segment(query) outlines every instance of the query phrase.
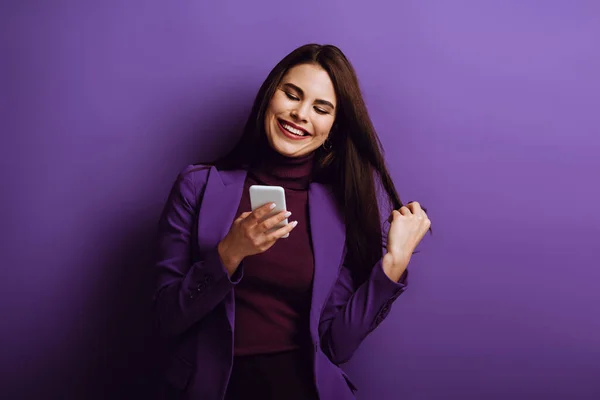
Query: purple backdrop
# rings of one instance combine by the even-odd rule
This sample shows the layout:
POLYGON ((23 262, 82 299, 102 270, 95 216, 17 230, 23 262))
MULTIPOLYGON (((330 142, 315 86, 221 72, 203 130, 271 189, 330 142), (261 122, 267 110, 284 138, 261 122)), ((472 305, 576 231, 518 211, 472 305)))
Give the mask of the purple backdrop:
POLYGON ((307 1, 288 3, 273 0, 257 2, 58 1, 3 1, 1 7, 0 105, 2 109, 1 168, 1 202, 0 357, 2 398, 142 398, 152 392, 155 339, 149 327, 150 272, 155 224, 173 179, 184 165, 225 151, 238 136, 256 90, 272 66, 293 47, 310 42, 339 44, 354 64, 403 200, 420 200, 429 208, 434 230, 411 263, 411 287, 397 302, 387 321, 367 340, 346 369, 359 387, 359 399, 600 399, 600 258, 597 247, 600 236, 600 78, 600 7, 598 1, 381 1, 360 3, 307 1))

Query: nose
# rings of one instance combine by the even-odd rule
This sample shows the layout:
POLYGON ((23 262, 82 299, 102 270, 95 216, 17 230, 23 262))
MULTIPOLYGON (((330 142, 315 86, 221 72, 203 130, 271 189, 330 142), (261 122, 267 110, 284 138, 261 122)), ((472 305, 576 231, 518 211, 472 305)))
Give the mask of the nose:
POLYGON ((307 122, 307 118, 308 112, 306 108, 309 106, 300 104, 292 110, 290 114, 296 121, 307 122))

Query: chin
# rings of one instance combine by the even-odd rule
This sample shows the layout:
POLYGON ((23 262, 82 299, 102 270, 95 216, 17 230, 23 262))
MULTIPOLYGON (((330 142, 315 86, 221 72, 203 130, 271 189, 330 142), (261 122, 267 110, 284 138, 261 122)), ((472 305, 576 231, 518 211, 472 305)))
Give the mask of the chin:
POLYGON ((283 142, 276 139, 274 144, 272 146, 275 151, 284 156, 291 157, 300 156, 301 149, 295 146, 288 143, 281 143, 283 142))
POLYGON ((276 136, 274 137, 269 134, 267 141, 270 147, 278 153, 284 156, 290 157, 297 156, 296 152, 300 151, 300 147, 291 143, 289 143, 284 139, 276 136))

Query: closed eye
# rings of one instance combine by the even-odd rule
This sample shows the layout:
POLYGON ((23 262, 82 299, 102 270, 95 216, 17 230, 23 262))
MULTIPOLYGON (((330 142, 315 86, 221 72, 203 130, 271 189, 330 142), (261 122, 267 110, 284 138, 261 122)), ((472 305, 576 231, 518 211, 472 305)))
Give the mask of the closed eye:
POLYGON ((292 100, 298 101, 300 99, 296 96, 295 96, 292 94, 288 92, 284 92, 289 99, 292 100))
MULTIPOLYGON (((284 91, 285 95, 289 98, 288 99, 295 101, 299 101, 301 99, 290 92, 284 91)), ((314 107, 314 109, 318 114, 325 115, 330 113, 326 110, 322 108, 316 107, 314 107)))

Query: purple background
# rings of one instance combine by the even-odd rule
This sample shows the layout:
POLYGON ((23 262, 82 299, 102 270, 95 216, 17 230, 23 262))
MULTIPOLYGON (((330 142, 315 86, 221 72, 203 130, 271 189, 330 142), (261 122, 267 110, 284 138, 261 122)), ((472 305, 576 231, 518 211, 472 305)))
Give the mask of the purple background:
POLYGON ((187 164, 225 151, 237 138, 258 86, 276 62, 295 47, 310 41, 340 45, 356 67, 374 123, 385 146, 392 173, 404 201, 418 200, 429 208, 434 230, 411 263, 411 287, 397 302, 385 323, 369 337, 346 369, 359 388, 359 399, 600 399, 600 254, 600 193, 600 7, 598 1, 404 1, 400 2, 282 1, 90 1, 4 1, 0 7, 1 190, 0 361, 2 398, 141 398, 153 390, 155 340, 149 326, 150 269, 157 218, 176 174, 187 164))

